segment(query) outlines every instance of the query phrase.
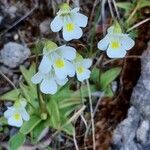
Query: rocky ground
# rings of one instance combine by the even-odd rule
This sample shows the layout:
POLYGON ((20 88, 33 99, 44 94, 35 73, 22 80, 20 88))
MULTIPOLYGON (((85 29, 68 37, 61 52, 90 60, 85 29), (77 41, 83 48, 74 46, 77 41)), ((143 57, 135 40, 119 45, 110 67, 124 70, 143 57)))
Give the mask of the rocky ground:
MULTIPOLYGON (((101 99, 95 117, 96 139, 96 150, 149 150, 150 144, 150 100, 150 48, 150 44, 148 44, 150 33, 150 24, 147 23, 138 28, 138 38, 136 38, 136 45, 128 55, 130 57, 123 60, 116 60, 105 65, 101 64, 102 69, 110 68, 116 66, 122 66, 122 72, 121 74, 115 83, 117 87, 115 96, 111 98, 106 97, 101 99)), ((49 24, 56 12, 56 6, 62 0, 34 0, 25 1, 7 0, 0 0, 0 38, 1 36, 0 45, 0 72, 6 75, 8 79, 12 81, 15 86, 18 86, 22 77, 19 70, 19 65, 23 64, 24 66, 28 67, 34 58, 30 58, 33 48, 34 43, 40 38, 57 39, 61 44, 62 42, 61 35, 52 33, 49 28, 49 24)), ((79 39, 70 44, 81 49, 88 43, 86 39, 89 35, 89 30, 92 24, 92 16, 90 16, 93 7, 93 1, 89 0, 87 1, 84 0, 80 2, 83 12, 91 19, 83 37, 81 42, 79 39)), ((4 142, 8 140, 8 137, 14 134, 18 130, 15 128, 6 128, 2 134, 0 131, 0 142, 4 142)), ((13 88, 4 77, 0 75, 0 95, 13 88)), ((77 139, 80 146, 84 149, 83 140, 83 131, 79 129, 78 123, 76 124, 77 132, 77 139)), ((102 19, 96 26, 96 31, 95 44, 98 40, 99 36, 103 34, 102 25, 102 19)), ((0 101, 0 117, 8 105, 9 107, 12 102, 6 102, 4 103, 0 101)), ((104 22, 105 28, 110 25, 110 15, 108 10, 104 22)), ((91 149, 92 140, 91 136, 87 141, 87 146, 89 150, 91 149)), ((72 149, 73 142, 65 140, 65 144, 62 147, 64 150, 66 142, 72 149)), ((56 137, 62 144, 67 137, 60 136, 61 137, 56 137)), ((146 18, 149 14, 143 10, 143 14, 146 18)), ((80 1, 76 0, 74 1, 77 7, 80 1)), ((27 149, 31 148, 31 150, 38 148, 29 146, 27 149)))

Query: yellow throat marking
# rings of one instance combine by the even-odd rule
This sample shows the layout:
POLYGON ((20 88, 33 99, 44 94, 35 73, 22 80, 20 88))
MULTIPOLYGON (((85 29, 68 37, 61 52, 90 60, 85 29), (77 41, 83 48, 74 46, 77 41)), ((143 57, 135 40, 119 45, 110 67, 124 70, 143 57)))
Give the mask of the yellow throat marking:
POLYGON ((14 115, 14 119, 18 121, 18 119, 19 121, 21 117, 19 113, 15 113, 14 115))
POLYGON ((67 23, 66 26, 66 30, 69 32, 73 31, 75 26, 73 23, 67 23))
POLYGON ((82 66, 77 68, 77 72, 78 74, 82 74, 84 72, 84 68, 82 66))
POLYGON ((111 43, 111 47, 112 49, 116 49, 120 48, 121 44, 120 45, 119 41, 112 41, 111 43))
POLYGON ((56 67, 59 68, 63 68, 65 64, 64 65, 64 60, 61 59, 57 59, 55 62, 56 67))

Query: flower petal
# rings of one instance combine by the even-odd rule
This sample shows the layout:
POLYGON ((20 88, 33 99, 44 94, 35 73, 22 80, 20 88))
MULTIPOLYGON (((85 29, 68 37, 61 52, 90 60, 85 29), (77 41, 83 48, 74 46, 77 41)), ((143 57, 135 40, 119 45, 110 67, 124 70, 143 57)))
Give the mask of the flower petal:
POLYGON ((89 78, 90 76, 91 71, 87 69, 85 69, 83 73, 79 74, 77 72, 77 79, 82 82, 83 81, 89 78))
POLYGON ((78 25, 80 27, 86 27, 87 26, 88 18, 88 17, 80 13, 73 13, 72 12, 71 17, 74 23, 78 25))
POLYGON ((67 77, 67 71, 63 68, 64 69, 54 68, 55 72, 56 75, 58 79, 63 80, 67 77))
POLYGON ((98 49, 99 49, 103 51, 104 51, 108 48, 109 42, 109 38, 107 34, 103 39, 99 41, 97 45, 98 49))
POLYGON ((135 45, 135 41, 128 36, 129 35, 124 35, 121 40, 121 43, 125 50, 129 50, 135 45))
MULTIPOLYGON (((73 39, 77 39, 81 38, 81 37, 83 33, 81 28, 74 24, 73 30, 71 31, 67 31, 66 26, 65 28, 66 24, 63 28, 63 38, 67 41, 69 41, 73 39)), ((72 24, 72 23, 71 22, 71 24, 72 24)))
POLYGON ((24 107, 23 109, 22 107, 20 114, 21 112, 21 115, 23 119, 23 120, 28 121, 30 117, 29 116, 29 115, 24 107))
POLYGON ((57 56, 57 57, 54 58, 54 62, 53 66, 55 71, 56 77, 62 80, 66 78, 67 76, 67 70, 65 64, 66 66, 65 60, 62 58, 57 56))
POLYGON ((25 107, 27 104, 26 99, 22 98, 21 97, 20 102, 21 107, 25 107))
POLYGON ((4 117, 8 119, 8 118, 12 116, 15 111, 15 109, 12 105, 12 107, 8 107, 8 108, 4 113, 4 117))
POLYGON ((59 49, 60 52, 62 57, 68 60, 74 60, 76 56, 76 52, 75 48, 68 46, 61 46, 59 49))
POLYGON ((126 54, 126 50, 122 47, 119 49, 115 49, 117 50, 111 49, 110 47, 107 49, 107 53, 108 57, 113 58, 123 58, 126 54))
POLYGON ((16 120, 13 115, 12 117, 8 118, 8 124, 12 126, 21 127, 23 123, 23 121, 21 117, 20 118, 16 120))
POLYGON ((71 10, 72 13, 77 13, 80 9, 80 7, 77 7, 71 10))
POLYGON ((52 22, 51 21, 50 27, 53 32, 57 32, 61 30, 63 26, 63 22, 60 16, 56 16, 52 22))
POLYGON ((54 82, 54 78, 49 78, 51 79, 44 79, 40 85, 40 89, 43 93, 48 94, 55 94, 57 91, 57 85, 55 81, 54 82))
POLYGON ((109 34, 113 34, 114 28, 114 26, 110 26, 107 30, 108 35, 109 34))
POLYGON ((41 82, 43 78, 43 75, 39 72, 37 72, 31 79, 31 81, 35 84, 37 84, 41 82))
POLYGON ((71 77, 73 77, 75 74, 75 69, 74 65, 70 62, 69 61, 65 61, 66 66, 65 64, 65 70, 66 70, 68 75, 71 77))
POLYGON ((49 59, 47 55, 44 55, 41 62, 39 66, 39 71, 41 71, 43 73, 47 73, 51 71, 51 67, 52 63, 50 59, 50 57, 49 59))
POLYGON ((92 60, 90 59, 84 59, 82 63, 85 68, 90 68, 92 64, 92 60))
POLYGON ((55 79, 57 83, 57 84, 62 86, 66 84, 68 82, 68 78, 63 79, 65 80, 60 80, 60 79, 56 77, 55 79))

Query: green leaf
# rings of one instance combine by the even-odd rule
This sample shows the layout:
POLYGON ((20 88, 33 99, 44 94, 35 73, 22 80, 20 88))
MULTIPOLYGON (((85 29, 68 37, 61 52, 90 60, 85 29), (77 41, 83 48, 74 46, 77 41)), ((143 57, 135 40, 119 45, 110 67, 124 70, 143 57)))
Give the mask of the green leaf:
POLYGON ((10 141, 9 139, 9 144, 10 150, 19 150, 19 148, 25 141, 25 135, 19 132, 18 133, 11 137, 10 141))
POLYGON ((26 82, 27 82, 28 86, 25 86, 25 85, 21 83, 20 85, 22 89, 23 93, 28 100, 30 100, 30 103, 33 99, 37 99, 37 94, 36 85, 34 85, 31 81, 32 76, 35 74, 35 64, 33 63, 28 70, 23 66, 20 66, 20 69, 26 82))
POLYGON ((150 5, 150 1, 148 0, 142 0, 139 6, 139 8, 149 7, 150 5))
POLYGON ((133 7, 131 3, 129 2, 118 2, 117 4, 116 2, 117 7, 121 8, 127 11, 132 9, 130 8, 133 7))
MULTIPOLYGON (((22 91, 24 96, 28 101, 29 102, 33 101, 32 100, 32 96, 31 98, 29 94, 31 91, 29 87, 30 86, 27 86, 22 83, 20 83, 20 87, 22 91)), ((32 95, 34 95, 33 93, 32 95)))
POLYGON ((43 50, 44 44, 42 40, 38 40, 35 46, 31 49, 32 53, 37 54, 41 54, 43 50))
POLYGON ((52 99, 48 102, 47 106, 47 110, 50 116, 51 125, 56 129, 59 129, 60 127, 61 122, 60 121, 60 114, 58 105, 56 101, 57 100, 52 99))
POLYGON ((49 121, 44 122, 46 121, 43 121, 41 122, 33 129, 32 134, 32 139, 33 137, 36 142, 40 140, 40 137, 43 132, 47 127, 48 129, 48 123, 47 122, 49 121))
POLYGON ((106 88, 105 92, 105 96, 110 97, 112 97, 114 94, 112 90, 110 85, 106 88))
POLYGON ((21 74, 22 72, 23 76, 28 84, 35 93, 36 93, 36 87, 31 81, 31 79, 35 72, 34 69, 34 64, 32 67, 32 64, 29 70, 27 70, 24 66, 20 66, 21 74))
POLYGON ((22 91, 22 93, 27 100, 29 104, 30 103, 31 104, 33 108, 38 108, 39 107, 38 103, 37 98, 36 96, 38 95, 33 92, 35 91, 31 91, 33 90, 29 88, 31 87, 25 85, 22 83, 20 83, 20 87, 22 91))
POLYGON ((66 85, 60 89, 57 93, 58 94, 51 95, 51 99, 53 99, 57 101, 62 101, 63 99, 70 98, 72 93, 73 93, 73 91, 69 89, 69 85, 68 84, 66 85))
POLYGON ((70 116, 71 113, 76 110, 79 106, 80 105, 73 105, 75 106, 71 106, 60 110, 61 116, 68 118, 66 117, 70 116))
POLYGON ((6 93, 1 96, 0 95, 0 100, 9 100, 13 101, 17 100, 20 93, 20 89, 16 90, 17 89, 13 90, 12 90, 6 93))
POLYGON ((30 132, 42 121, 41 118, 37 117, 39 116, 34 115, 32 116, 31 116, 29 121, 23 123, 23 125, 20 130, 20 132, 24 134, 28 134, 30 132))
POLYGON ((119 67, 115 67, 117 68, 113 68, 107 71, 102 74, 101 73, 100 84, 102 90, 105 90, 110 83, 115 80, 120 73, 121 72, 121 68, 119 67))
MULTIPOLYGON (((88 92, 87 85, 82 85, 84 86, 81 86, 79 90, 75 91, 71 96, 72 98, 79 97, 81 98, 82 95, 82 98, 87 97, 88 97, 88 92)), ((93 92, 97 91, 97 89, 95 85, 90 85, 90 89, 92 93, 93 92)))
POLYGON ((66 132, 67 134, 72 135, 73 135, 73 134, 75 130, 74 125, 73 127, 72 123, 67 123, 67 124, 63 126, 62 130, 66 132))
POLYGON ((91 80, 95 83, 97 83, 99 81, 100 75, 100 69, 94 68, 93 68, 91 73, 90 80, 91 80))
POLYGON ((7 125, 7 119, 4 117, 0 117, 0 126, 3 125, 7 125))
POLYGON ((59 102, 59 108, 61 109, 66 108, 71 106, 78 105, 82 103, 81 98, 77 98, 71 97, 73 98, 63 100, 59 102))
POLYGON ((36 72, 36 64, 34 63, 32 63, 28 71, 29 71, 31 78, 36 72))

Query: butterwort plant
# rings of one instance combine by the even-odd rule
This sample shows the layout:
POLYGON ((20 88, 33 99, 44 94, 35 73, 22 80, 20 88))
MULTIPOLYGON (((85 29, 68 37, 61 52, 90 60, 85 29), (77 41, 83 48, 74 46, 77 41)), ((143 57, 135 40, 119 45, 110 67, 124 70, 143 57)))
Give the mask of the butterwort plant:
POLYGON ((7 108, 7 109, 4 113, 4 117, 8 120, 8 124, 12 126, 19 127, 21 127, 23 123, 23 121, 29 121, 29 117, 30 118, 28 113, 25 108, 27 104, 26 100, 22 98, 18 100, 17 99, 13 106, 7 108))
POLYGON ((115 22, 112 26, 108 28, 106 36, 101 40, 99 41, 97 46, 99 47, 97 48, 103 51, 107 51, 106 52, 108 56, 108 57, 113 58, 121 58, 125 57, 126 54, 128 50, 130 50, 135 44, 134 40, 127 34, 123 33, 121 28, 118 22, 115 22))
POLYGON ((35 84, 39 84, 40 82, 40 91, 46 94, 54 94, 57 92, 58 86, 61 86, 65 84, 68 80, 68 76, 71 77, 72 77, 75 75, 75 71, 74 67, 72 63, 73 59, 75 59, 76 55, 76 50, 72 47, 64 45, 59 47, 53 42, 47 39, 44 45, 45 45, 43 49, 43 57, 41 61, 39 66, 38 71, 32 78, 31 81, 35 84))
POLYGON ((62 32, 63 38, 67 41, 69 41, 73 39, 79 39, 83 35, 83 31, 82 31, 81 27, 87 27, 88 17, 80 13, 79 12, 80 8, 78 7, 71 9, 71 7, 66 3, 64 3, 60 5, 60 10, 58 11, 56 16, 52 22, 51 21, 50 27, 53 32, 60 32, 58 31, 63 30, 62 32))
MULTIPOLYGON (((77 79, 77 81, 82 82, 90 78, 91 73, 90 68, 92 65, 92 59, 88 58, 84 58, 75 48, 67 44, 58 46, 58 45, 50 40, 44 40, 42 50, 42 57, 40 62, 35 65, 31 65, 28 70, 24 67, 22 67, 21 72, 25 80, 26 81, 20 84, 19 93, 14 93, 17 91, 12 91, 4 96, 2 99, 7 98, 6 99, 15 101, 13 106, 7 108, 7 109, 4 113, 5 120, 6 118, 9 125, 17 127, 21 127, 17 136, 17 138, 23 137, 23 140, 17 145, 17 149, 23 143, 25 138, 27 134, 32 133, 31 135, 40 135, 47 126, 52 128, 64 131, 72 136, 74 132, 74 128, 71 122, 68 121, 73 111, 79 108, 78 106, 83 106, 83 97, 81 97, 81 90, 75 92, 71 90, 70 85, 70 79, 73 78, 77 79), (19 98, 20 95, 26 98, 19 98), (14 99, 14 95, 16 95, 16 99, 14 99), (43 122, 46 126, 43 126, 43 122)), ((53 32, 58 32, 62 29, 62 35, 65 41, 69 41, 75 39, 79 39, 83 34, 82 28, 87 26, 88 17, 84 15, 79 12, 80 8, 78 7, 73 9, 66 3, 60 4, 60 9, 55 17, 50 24, 50 27, 53 32)), ((106 36, 98 42, 97 46, 99 50, 106 51, 109 58, 122 58, 126 56, 127 51, 131 49, 135 44, 134 40, 127 34, 123 32, 118 22, 115 22, 112 26, 108 28, 106 36)), ((102 82, 100 82, 105 88, 111 85, 107 81, 110 81, 110 78, 114 78, 110 72, 105 73, 107 84, 104 84, 104 74, 101 78, 102 82), (107 76, 109 74, 112 76, 107 76)), ((89 97, 89 88, 86 87, 84 90, 84 97, 89 97)), ((99 77, 98 73, 97 76, 92 77, 97 80, 99 77)), ((14 141, 16 141, 16 137, 14 137, 14 141)), ((16 143, 13 144, 16 146, 16 143)))

